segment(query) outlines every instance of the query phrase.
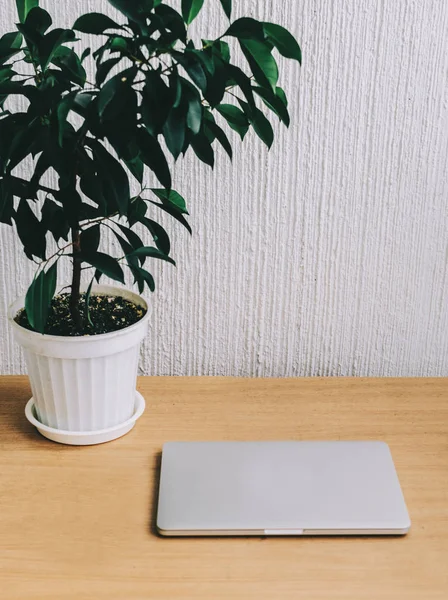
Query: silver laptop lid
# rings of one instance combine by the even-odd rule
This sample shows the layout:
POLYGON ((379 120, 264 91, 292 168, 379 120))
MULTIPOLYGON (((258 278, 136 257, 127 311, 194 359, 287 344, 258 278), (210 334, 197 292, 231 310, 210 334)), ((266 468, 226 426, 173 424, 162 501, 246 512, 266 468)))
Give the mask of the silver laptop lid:
POLYGON ((157 525, 162 535, 211 535, 378 534, 402 534, 408 532, 410 521, 388 445, 382 442, 169 442, 163 446, 157 525))

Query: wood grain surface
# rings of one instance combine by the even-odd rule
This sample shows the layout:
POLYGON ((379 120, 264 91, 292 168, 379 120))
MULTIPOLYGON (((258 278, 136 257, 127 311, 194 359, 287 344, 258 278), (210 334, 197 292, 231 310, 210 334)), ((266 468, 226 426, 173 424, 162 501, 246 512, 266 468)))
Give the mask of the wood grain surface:
POLYGON ((187 378, 139 378, 139 389, 147 400, 147 410, 132 432, 120 440, 94 447, 67 447, 44 440, 24 419, 23 408, 31 393, 26 377, 0 377, 0 598, 6 600, 215 600, 234 599, 447 600, 448 594, 448 379, 363 379, 359 378, 291 379, 187 378), (272 440, 276 439, 385 440, 390 446, 413 523, 409 536, 389 538, 223 538, 163 539, 154 530, 160 455, 165 440, 272 440))

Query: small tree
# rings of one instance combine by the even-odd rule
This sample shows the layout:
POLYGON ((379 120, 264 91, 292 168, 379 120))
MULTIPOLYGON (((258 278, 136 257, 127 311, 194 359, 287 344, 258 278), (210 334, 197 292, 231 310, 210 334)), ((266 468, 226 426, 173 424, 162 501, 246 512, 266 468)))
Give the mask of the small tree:
MULTIPOLYGON (((124 283, 123 265, 128 266, 141 293, 145 284, 154 291, 154 278, 144 267, 148 256, 176 264, 170 256, 170 240, 164 228, 146 213, 154 205, 172 216, 191 232, 185 200, 171 186, 171 174, 165 154, 167 149, 176 159, 191 147, 199 160, 213 167, 216 142, 232 157, 232 147, 220 124, 227 123, 243 139, 250 126, 269 148, 273 140, 272 126, 257 104, 259 100, 285 124, 289 124, 286 94, 277 84, 278 70, 273 51, 301 62, 301 51, 293 36, 283 27, 249 18, 238 18, 217 40, 203 40, 200 49, 188 38, 187 27, 201 10, 204 0, 181 0, 181 14, 160 0, 108 0, 126 19, 120 24, 103 14, 92 13, 79 17, 71 29, 53 28, 50 14, 38 6, 38 0, 16 0, 19 18, 17 30, 0 38, 0 222, 15 226, 26 256, 39 264, 26 296, 25 308, 29 322, 36 331, 44 332, 52 298, 56 290, 57 262, 65 256, 72 259, 71 316, 80 332, 88 315, 80 312, 81 268, 92 267, 97 282, 103 274, 124 283), (116 257, 97 251, 104 226, 112 230, 122 248, 123 257, 116 257), (87 47, 79 55, 72 46, 78 42, 75 31, 101 36, 102 44, 92 53, 87 47), (236 39, 252 74, 248 75, 231 61, 228 38, 236 39), (23 179, 14 174, 16 167, 31 154, 33 160, 29 178, 23 179), (147 247, 132 228, 137 222, 147 228, 155 244, 147 247), (13 95, 23 96, 28 104, 24 111, 10 112, 8 100, 13 95), (57 173, 57 186, 42 185, 41 178, 49 168, 57 173), (143 184, 146 166, 162 186, 149 189, 143 184), (94 58, 94 80, 88 82, 83 64, 89 55, 94 58), (142 191, 131 199, 129 177, 135 177, 142 191), (47 257, 47 236, 52 234, 58 249, 47 257)), ((230 21, 232 0, 219 0, 230 21)), ((87 293, 87 305, 92 282, 87 293)))

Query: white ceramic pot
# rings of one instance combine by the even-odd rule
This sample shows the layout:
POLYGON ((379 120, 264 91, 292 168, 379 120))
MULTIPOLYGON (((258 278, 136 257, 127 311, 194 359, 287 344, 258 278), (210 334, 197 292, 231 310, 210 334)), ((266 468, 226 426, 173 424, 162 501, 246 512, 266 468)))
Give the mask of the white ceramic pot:
POLYGON ((16 340, 24 350, 33 396, 27 406, 27 417, 46 437, 64 443, 84 445, 106 441, 122 436, 133 427, 136 418, 143 412, 144 401, 136 391, 136 382, 140 344, 147 332, 149 315, 147 303, 140 296, 125 289, 104 285, 93 287, 92 292, 96 294, 121 296, 144 308, 147 312, 142 319, 127 328, 104 334, 76 337, 45 335, 25 329, 14 321, 14 317, 24 305, 24 298, 20 298, 10 307, 8 315, 16 340))

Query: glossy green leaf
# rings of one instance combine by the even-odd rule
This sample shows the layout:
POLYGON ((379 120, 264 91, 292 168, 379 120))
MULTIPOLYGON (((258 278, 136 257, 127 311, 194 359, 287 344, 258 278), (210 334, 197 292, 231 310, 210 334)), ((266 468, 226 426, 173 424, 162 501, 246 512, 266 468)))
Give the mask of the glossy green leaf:
POLYGON ((97 68, 95 80, 97 86, 99 87, 101 86, 111 70, 122 58, 121 56, 117 57, 113 57, 99 64, 97 68))
POLYGON ((80 58, 81 64, 91 53, 91 49, 88 47, 83 50, 83 51, 80 58))
POLYGON ((65 46, 60 46, 55 52, 51 62, 60 68, 67 76, 69 80, 83 87, 86 81, 86 73, 81 63, 80 59, 72 49, 65 46))
POLYGON ((4 178, 0 180, 0 222, 5 224, 12 225, 12 217, 14 212, 13 193, 11 186, 10 181, 4 178))
POLYGON ((101 176, 103 188, 103 193, 106 197, 110 198, 117 208, 119 212, 123 215, 127 213, 130 197, 128 176, 119 162, 98 142, 91 142, 91 146, 93 151, 94 157, 97 162, 101 176))
POLYGON ((101 225, 97 224, 84 229, 81 233, 80 239, 81 249, 83 253, 93 253, 97 251, 100 241, 100 226, 101 225))
POLYGON ((96 34, 100 34, 109 29, 121 29, 122 27, 109 17, 103 14, 95 12, 92 12, 79 17, 73 25, 73 29, 85 33, 96 34))
POLYGON ((278 78, 278 69, 277 64, 268 46, 264 43, 257 40, 246 39, 240 41, 241 48, 248 62, 254 76, 258 83, 263 87, 272 88, 274 91, 278 78))
POLYGON ((227 17, 230 19, 231 17, 232 4, 232 0, 220 0, 221 5, 227 17))
POLYGON ((33 281, 27 291, 25 298, 25 309, 29 323, 34 330, 43 334, 48 317, 52 299, 56 290, 57 276, 57 261, 46 271, 42 270, 39 274, 33 281))
POLYGON ((151 274, 147 271, 137 266, 135 266, 130 268, 139 286, 139 292, 143 294, 144 288, 144 284, 145 282, 152 293, 155 289, 155 283, 153 278, 151 274))
POLYGON ((281 88, 276 87, 276 94, 269 89, 253 86, 253 91, 261 97, 266 106, 272 110, 280 119, 280 120, 284 122, 286 126, 289 126, 290 120, 289 114, 287 108, 285 104, 286 97, 279 95, 277 90, 280 90, 281 88))
POLYGON ((142 217, 144 217, 147 211, 147 205, 145 201, 139 196, 138 196, 131 199, 130 203, 127 217, 128 217, 129 224, 131 227, 135 225, 135 223, 139 222, 142 217))
POLYGON ((137 180, 141 184, 143 183, 144 169, 144 164, 139 155, 133 158, 126 160, 127 159, 122 159, 125 164, 132 174, 137 180))
POLYGON ((171 249, 169 236, 163 227, 155 221, 150 219, 146 217, 142 217, 140 221, 148 230, 151 234, 156 245, 158 249, 162 251, 165 255, 169 255, 171 249))
POLYGON ((56 110, 58 127, 58 143, 62 148, 63 142, 64 130, 66 123, 68 115, 73 105, 74 101, 74 95, 70 94, 63 98, 63 99, 58 105, 56 110))
POLYGON ((94 253, 82 253, 82 258, 84 262, 86 262, 97 269, 101 273, 114 280, 124 283, 124 273, 118 261, 114 258, 102 252, 96 252, 94 253))
POLYGON ((262 40, 264 37, 263 24, 253 18, 243 17, 233 22, 227 30, 224 35, 227 35, 241 39, 258 39, 262 40))
POLYGON ((175 261, 170 257, 165 254, 155 247, 143 246, 145 247, 138 248, 131 253, 130 256, 142 256, 160 259, 170 263, 176 265, 175 261))
POLYGON ((21 32, 13 32, 3 35, 0 39, 0 64, 4 63, 20 51, 21 46, 23 38, 21 32))
POLYGON ((92 322, 90 314, 90 298, 93 282, 94 284, 95 277, 93 277, 89 284, 89 285, 86 291, 85 299, 85 303, 84 316, 87 322, 92 326, 93 326, 93 322, 92 322))
POLYGON ((126 53, 128 49, 128 43, 126 39, 121 36, 113 36, 109 38, 109 43, 104 47, 108 49, 112 52, 126 53))
POLYGON ((277 49, 285 57, 297 60, 301 65, 302 56, 300 47, 293 35, 282 26, 272 23, 264 23, 263 26, 264 31, 267 38, 277 49))
POLYGON ((163 133, 167 147, 176 160, 183 149, 185 137, 186 118, 184 110, 177 108, 173 108, 170 112, 166 121, 163 127, 163 133))
POLYGON ((256 107, 253 111, 253 116, 251 120, 251 123, 256 133, 265 144, 269 149, 272 144, 274 139, 274 135, 272 127, 269 121, 263 113, 256 107))
POLYGON ((203 6, 204 0, 182 0, 181 4, 182 14, 184 20, 188 25, 193 21, 203 6))
POLYGON ((231 128, 235 130, 240 136, 243 140, 247 132, 249 127, 249 123, 247 118, 241 109, 236 106, 228 104, 221 104, 215 108, 226 120, 231 128))
POLYGON ((118 223, 117 224, 118 226, 123 233, 126 237, 133 250, 144 245, 142 240, 141 239, 133 230, 118 223))
POLYGON ((27 201, 22 198, 19 203, 18 208, 14 216, 14 220, 17 228, 17 232, 24 247, 24 251, 28 258, 35 256, 42 259, 45 259, 46 244, 45 233, 42 228, 41 224, 31 209, 27 201))
POLYGON ((16 0, 17 11, 18 13, 20 23, 24 23, 28 14, 33 8, 38 6, 40 0, 16 0))
POLYGON ((162 185, 168 188, 171 188, 171 176, 166 158, 157 139, 153 137, 144 129, 139 129, 138 131, 137 142, 140 149, 140 157, 143 161, 154 173, 162 185))
POLYGON ((197 157, 203 162, 213 168, 214 166, 214 151, 211 144, 204 131, 200 131, 198 134, 191 137, 190 143, 197 157))
POLYGON ((34 6, 28 13, 25 21, 25 25, 32 30, 37 32, 43 35, 52 24, 52 19, 48 12, 38 6, 34 6))
POLYGON ((72 41, 75 39, 75 35, 73 31, 68 29, 54 29, 45 35, 39 47, 39 58, 42 69, 46 69, 48 65, 51 61, 57 49, 64 43, 72 41))
POLYGON ((149 71, 146 75, 146 82, 142 93, 141 112, 144 123, 149 133, 154 136, 162 132, 163 126, 167 119, 172 101, 172 94, 170 90, 159 73, 153 71, 149 71))
POLYGON ((151 204, 152 204, 158 207, 169 214, 178 221, 188 230, 191 235, 192 231, 190 226, 179 210, 174 208, 170 205, 161 203, 162 204, 150 200, 151 204))
POLYGON ((229 65, 228 69, 228 73, 237 86, 240 88, 246 98, 247 102, 252 106, 255 106, 255 102, 251 85, 251 79, 238 67, 233 65, 229 65))
POLYGON ((108 0, 110 4, 111 4, 128 18, 137 23, 144 23, 145 19, 156 4, 155 0, 108 0))
POLYGON ((61 238, 67 241, 70 227, 65 214, 62 208, 49 198, 47 198, 44 203, 42 209, 42 223, 45 229, 51 232, 56 242, 58 242, 61 238))
POLYGON ((185 54, 179 52, 173 53, 175 59, 185 70, 193 82, 203 91, 206 89, 207 83, 207 79, 201 62, 194 53, 186 51, 185 54))
POLYGON ((188 214, 188 212, 184 198, 175 190, 151 188, 151 191, 165 204, 171 205, 174 209, 184 214, 188 214))
POLYGON ((208 120, 205 124, 205 127, 208 128, 224 149, 228 155, 232 161, 233 153, 232 148, 230 143, 224 131, 213 121, 208 120))

